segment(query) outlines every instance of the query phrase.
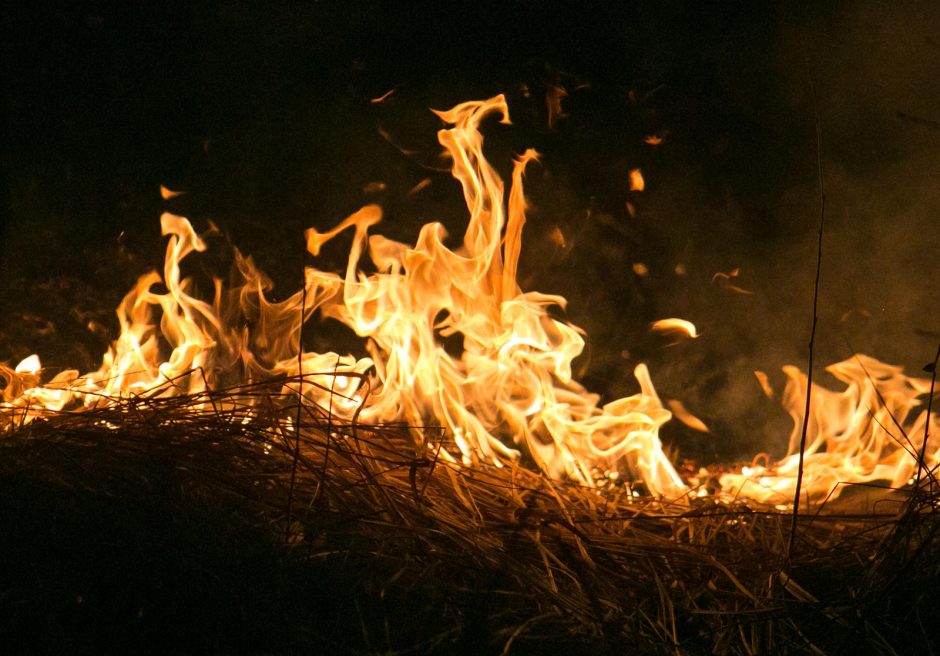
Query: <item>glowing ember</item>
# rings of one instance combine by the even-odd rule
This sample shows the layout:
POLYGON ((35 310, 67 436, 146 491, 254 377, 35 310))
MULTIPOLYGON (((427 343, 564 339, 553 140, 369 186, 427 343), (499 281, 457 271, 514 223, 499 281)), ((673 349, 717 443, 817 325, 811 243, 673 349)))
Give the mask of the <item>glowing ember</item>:
POLYGON ((645 188, 645 181, 640 169, 634 169, 630 171, 629 175, 630 191, 643 191, 645 188))
POLYGON ((736 278, 740 275, 740 268, 735 268, 727 273, 723 272, 716 272, 713 276, 711 281, 713 284, 717 282, 720 287, 741 294, 750 295, 754 293, 729 282, 731 279, 736 278))
POLYGON ((650 324, 651 331, 680 338, 687 338, 694 339, 700 336, 694 324, 687 320, 676 318, 668 318, 666 319, 658 320, 650 324))
POLYGON ((160 185, 160 193, 161 197, 165 200, 169 200, 185 194, 185 192, 181 191, 175 191, 170 189, 163 185, 160 185))

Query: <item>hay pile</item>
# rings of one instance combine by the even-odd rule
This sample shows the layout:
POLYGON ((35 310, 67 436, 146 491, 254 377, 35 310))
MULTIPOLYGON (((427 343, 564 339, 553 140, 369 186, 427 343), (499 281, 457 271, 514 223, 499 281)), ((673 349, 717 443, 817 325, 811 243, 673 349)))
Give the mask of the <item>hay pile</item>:
POLYGON ((709 498, 676 505, 636 496, 625 486, 601 492, 550 481, 523 466, 461 468, 444 462, 441 432, 428 427, 425 449, 416 449, 406 427, 341 424, 326 410, 305 408, 298 436, 296 399, 280 395, 284 380, 190 397, 136 399, 82 413, 55 413, 11 431, 0 442, 0 641, 28 652, 290 653, 721 653, 925 653, 940 633, 940 613, 933 596, 940 587, 939 495, 931 477, 900 501, 853 514, 829 510, 801 515, 795 551, 786 561, 791 514, 709 498))

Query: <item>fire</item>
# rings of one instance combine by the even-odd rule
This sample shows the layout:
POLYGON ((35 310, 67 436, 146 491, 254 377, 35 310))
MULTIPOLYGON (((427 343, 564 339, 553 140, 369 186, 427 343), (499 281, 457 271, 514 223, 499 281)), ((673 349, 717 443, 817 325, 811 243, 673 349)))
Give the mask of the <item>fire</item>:
POLYGON ((685 338, 694 339, 700 336, 695 325, 691 322, 687 320, 676 318, 668 318, 655 321, 650 324, 650 329, 655 332, 685 338))
MULTIPOLYGON (((217 278, 210 299, 200 298, 182 271, 183 261, 208 247, 186 218, 167 213, 160 218, 167 245, 163 271, 144 274, 117 307, 120 332, 95 372, 62 371, 43 384, 44 373, 38 356, 30 356, 13 368, 0 364, 0 429, 11 429, 54 411, 96 407, 123 398, 192 395, 263 380, 283 380, 284 392, 297 397, 312 411, 369 423, 402 422, 413 427, 416 449, 428 448, 426 425, 444 428, 439 457, 470 466, 480 462, 500 467, 528 456, 548 475, 592 486, 625 472, 642 480, 651 494, 680 499, 690 492, 664 453, 658 429, 672 417, 656 393, 645 364, 634 369, 640 392, 605 403, 573 378, 572 364, 586 346, 581 329, 550 314, 567 303, 563 297, 521 289, 516 278, 527 208, 523 188, 526 167, 539 156, 529 149, 514 162, 508 186, 484 157, 481 123, 492 115, 509 124, 508 108, 503 95, 435 112, 448 127, 438 133, 464 197, 470 217, 459 247, 447 247, 444 226, 434 221, 423 226, 413 246, 370 232, 383 219, 380 206, 367 205, 328 231, 307 230, 306 249, 316 259, 324 245, 348 230, 353 236, 343 274, 305 267, 303 288, 279 303, 269 299, 271 283, 250 258, 235 251, 238 283, 228 288, 217 278), (362 338, 367 356, 301 350, 301 332, 313 316, 338 320, 362 338), (444 349, 443 338, 462 344, 457 354, 444 349)), ((903 485, 914 474, 913 437, 937 418, 914 413, 927 384, 868 357, 829 368, 849 386, 842 394, 814 388, 804 487, 812 496, 826 495, 841 482, 884 480, 903 485)), ((723 478, 725 488, 760 501, 784 502, 795 484, 795 432, 783 462, 723 478)), ((784 403, 799 424, 803 375, 790 367, 784 403)), ((699 335, 693 323, 673 317, 652 323, 652 330, 692 339, 699 335)), ((678 402, 671 402, 679 418, 698 430, 708 429, 678 402)), ((940 454, 932 441, 926 459, 933 467, 940 454)), ((642 177, 636 169, 633 189, 642 188, 642 177)), ((257 402, 249 395, 238 403, 257 402)))
MULTIPOLYGON (((940 464, 940 421, 935 413, 928 414, 919 397, 931 392, 930 380, 905 376, 901 368, 880 362, 868 356, 860 356, 827 367, 827 371, 847 386, 843 392, 835 392, 815 384, 812 389, 802 490, 809 500, 820 501, 839 493, 843 485, 885 481, 892 487, 905 486, 916 476, 917 458, 926 434, 934 437, 925 445, 924 462, 929 470, 940 464)), ((787 381, 781 401, 794 420, 787 456, 773 466, 745 467, 741 474, 727 474, 721 479, 722 486, 749 498, 777 504, 793 503, 799 459, 799 445, 806 398, 806 376, 795 367, 784 367, 787 381)))
MULTIPOLYGON (((325 243, 348 229, 354 236, 343 276, 307 267, 304 289, 278 304, 267 299, 270 283, 249 258, 235 254, 243 284, 227 290, 218 279, 211 302, 193 296, 191 282, 181 274, 182 260, 207 248, 187 219, 167 213, 160 220, 168 242, 163 276, 153 272, 142 276, 117 309, 121 331, 97 371, 82 375, 65 371, 46 385, 40 385, 38 357, 2 374, 8 381, 3 398, 4 424, 30 421, 50 408, 95 406, 116 397, 197 394, 211 387, 278 376, 304 376, 303 402, 363 422, 403 421, 412 426, 442 425, 456 450, 441 454, 469 465, 480 460, 499 467, 527 453, 547 474, 595 486, 600 472, 628 467, 657 495, 682 496, 686 488, 662 450, 658 430, 671 417, 656 394, 644 365, 635 369, 641 392, 600 406, 600 399, 572 378, 572 361, 581 354, 585 344, 580 329, 550 316, 549 308, 565 306, 565 298, 520 290, 516 278, 526 206, 522 185, 526 166, 538 156, 529 149, 515 162, 507 195, 503 180, 484 158, 480 123, 492 114, 509 123, 506 100, 501 95, 485 101, 464 103, 436 114, 451 128, 439 131, 439 141, 450 156, 469 211, 469 221, 460 247, 447 248, 441 223, 425 224, 413 246, 368 233, 383 217, 379 206, 367 205, 330 231, 307 230, 307 250, 316 257, 325 243), (301 322, 316 314, 343 322, 365 340, 368 357, 303 351, 299 356, 301 322), (452 356, 443 347, 441 337, 461 336, 462 353, 452 356), (364 274, 359 263, 368 256, 376 273, 364 274)), ((416 427, 415 440, 420 445, 426 436, 416 427)))
POLYGON ((21 361, 15 368, 15 374, 29 374, 33 375, 38 374, 42 367, 39 357, 35 354, 29 356, 21 361))

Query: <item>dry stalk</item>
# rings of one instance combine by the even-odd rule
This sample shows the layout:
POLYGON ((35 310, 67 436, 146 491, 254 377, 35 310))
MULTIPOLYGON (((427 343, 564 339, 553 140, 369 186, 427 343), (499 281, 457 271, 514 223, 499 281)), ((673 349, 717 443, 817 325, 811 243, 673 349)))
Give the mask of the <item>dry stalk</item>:
MULTIPOLYGON (((456 447, 441 436, 434 448, 417 449, 409 427, 346 422, 308 407, 297 423, 297 391, 300 379, 281 379, 190 396, 128 399, 80 413, 51 413, 11 432, 0 444, 0 481, 25 474, 56 487, 115 497, 160 479, 153 472, 166 470, 188 497, 222 504, 270 531, 283 548, 281 526, 292 526, 285 556, 294 567, 354 568, 354 629, 347 637, 361 653, 440 648, 478 634, 488 648, 537 651, 540 645, 590 645, 644 653, 759 653, 830 648, 850 639, 861 645, 872 635, 882 644, 921 645, 894 629, 889 609, 920 580, 926 590, 940 579, 940 567, 930 559, 940 551, 939 520, 920 511, 903 523, 896 514, 838 514, 829 511, 798 516, 804 548, 792 553, 786 579, 776 573, 787 550, 792 514, 708 497, 680 506, 550 480, 522 466, 463 468, 441 457, 456 447), (398 604, 427 619, 427 628, 411 634, 389 617, 398 604), (912 563, 901 580, 893 576, 891 563, 912 563)), ((935 488, 910 496, 920 509, 935 488)))

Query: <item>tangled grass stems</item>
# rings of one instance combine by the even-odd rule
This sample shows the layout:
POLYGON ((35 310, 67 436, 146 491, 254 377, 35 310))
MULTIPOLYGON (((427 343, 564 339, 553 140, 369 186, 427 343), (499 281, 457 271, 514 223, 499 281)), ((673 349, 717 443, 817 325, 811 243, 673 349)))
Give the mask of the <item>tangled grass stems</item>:
MULTIPOLYGON (((860 510, 838 503, 799 516, 798 549, 785 569, 791 514, 739 500, 711 497, 679 503, 552 481, 522 465, 461 467, 442 456, 457 451, 438 428, 424 426, 422 444, 416 447, 415 428, 397 424, 369 425, 332 416, 328 408, 297 407, 296 395, 283 391, 300 382, 281 379, 188 396, 128 398, 82 412, 50 412, 11 431, 0 443, 0 478, 9 489, 52 489, 61 503, 2 502, 6 556, 37 572, 49 566, 42 553, 77 546, 48 544, 33 551, 34 536, 16 536, 17 523, 34 515, 55 525, 72 512, 84 521, 109 503, 120 503, 123 543, 148 555, 145 535, 133 537, 141 518, 159 506, 167 519, 160 530, 178 531, 194 517, 213 516, 206 530, 200 518, 191 546, 164 557, 199 561, 200 590, 248 599, 238 610, 239 645, 250 651, 280 652, 326 645, 345 653, 591 653, 628 650, 632 653, 839 653, 849 646, 878 653, 903 653, 929 645, 937 636, 936 611, 928 592, 940 583, 939 497, 894 490, 892 503, 860 510), (215 570, 243 558, 246 536, 265 553, 266 570, 245 589, 244 575, 215 570)), ((23 640, 28 626, 67 625, 75 613, 89 613, 61 601, 96 579, 95 568, 110 566, 90 556, 81 565, 90 572, 66 574, 68 585, 42 597, 23 576, 6 574, 0 606, 18 623, 0 622, 0 631, 23 640)), ((96 619, 116 625, 129 641, 145 639, 141 621, 122 620, 107 603, 107 586, 98 591, 96 619)), ((203 638, 164 629, 171 648, 191 652, 203 638)), ((216 624, 226 609, 194 602, 189 612, 216 624)), ((40 520, 37 531, 51 544, 63 537, 40 520)), ((210 647, 231 651, 233 635, 219 634, 210 647)), ((146 573, 130 577, 140 588, 152 584, 146 573)), ((182 595, 191 580, 166 584, 182 595)), ((146 609, 135 588, 121 592, 146 609)), ((189 561, 167 568, 187 570, 189 561)))

